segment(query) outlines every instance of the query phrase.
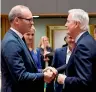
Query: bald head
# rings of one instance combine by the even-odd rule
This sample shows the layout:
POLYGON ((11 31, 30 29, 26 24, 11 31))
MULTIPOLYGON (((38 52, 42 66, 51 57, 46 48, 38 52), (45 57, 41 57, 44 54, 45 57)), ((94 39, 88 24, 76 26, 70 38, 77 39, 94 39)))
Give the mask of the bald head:
POLYGON ((29 8, 23 5, 16 5, 18 6, 14 6, 9 13, 8 18, 9 16, 9 21, 12 22, 13 21, 15 17, 21 17, 23 13, 24 10, 30 11, 29 8))

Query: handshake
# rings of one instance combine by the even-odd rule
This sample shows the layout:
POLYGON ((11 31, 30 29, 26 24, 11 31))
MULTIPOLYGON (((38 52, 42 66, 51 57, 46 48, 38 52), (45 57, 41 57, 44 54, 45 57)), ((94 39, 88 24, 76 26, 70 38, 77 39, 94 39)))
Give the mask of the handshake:
POLYGON ((63 66, 59 67, 56 69, 53 67, 48 67, 43 70, 44 76, 44 81, 48 83, 49 83, 54 79, 57 77, 57 82, 60 84, 64 84, 64 81, 67 76, 63 74, 57 74, 62 71, 64 72, 67 66, 67 64, 64 64, 66 65, 61 65, 63 66))
POLYGON ((44 80, 46 83, 50 83, 54 78, 55 80, 55 76, 56 77, 58 73, 56 69, 53 67, 48 67, 43 70, 44 76, 44 80))

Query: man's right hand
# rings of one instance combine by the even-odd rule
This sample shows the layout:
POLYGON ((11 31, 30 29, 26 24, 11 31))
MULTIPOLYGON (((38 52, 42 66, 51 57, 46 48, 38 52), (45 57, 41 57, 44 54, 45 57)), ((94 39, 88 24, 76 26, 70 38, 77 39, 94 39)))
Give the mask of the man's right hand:
POLYGON ((55 68, 51 67, 47 67, 44 72, 44 81, 48 83, 49 83, 55 78, 57 74, 57 70, 55 68))

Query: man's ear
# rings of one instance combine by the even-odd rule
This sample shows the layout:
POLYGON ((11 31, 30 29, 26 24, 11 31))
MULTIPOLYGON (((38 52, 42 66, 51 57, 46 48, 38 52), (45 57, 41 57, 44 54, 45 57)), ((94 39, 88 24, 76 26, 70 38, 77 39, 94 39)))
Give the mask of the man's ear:
POLYGON ((75 28, 80 27, 80 22, 79 21, 75 21, 75 26, 76 24, 75 28))
POLYGON ((17 25, 19 21, 19 20, 16 16, 14 20, 17 25))

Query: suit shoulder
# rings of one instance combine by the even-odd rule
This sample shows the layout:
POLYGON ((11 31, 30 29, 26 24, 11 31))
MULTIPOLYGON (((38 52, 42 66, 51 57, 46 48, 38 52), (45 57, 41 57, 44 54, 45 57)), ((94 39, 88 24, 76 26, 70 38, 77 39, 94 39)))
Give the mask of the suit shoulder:
POLYGON ((58 52, 64 50, 66 50, 67 46, 61 48, 58 48, 54 51, 58 52))

